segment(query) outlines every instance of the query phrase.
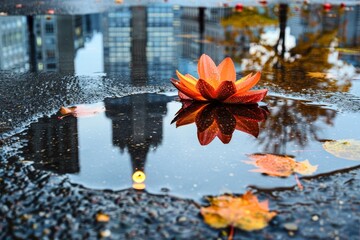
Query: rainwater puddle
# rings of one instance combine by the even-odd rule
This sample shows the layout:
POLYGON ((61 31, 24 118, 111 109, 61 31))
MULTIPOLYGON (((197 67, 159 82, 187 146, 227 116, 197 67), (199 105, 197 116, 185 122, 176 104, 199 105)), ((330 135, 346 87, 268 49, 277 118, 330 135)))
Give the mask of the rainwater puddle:
POLYGON ((350 139, 358 139, 360 130, 357 126, 358 113, 341 113, 307 102, 279 97, 267 97, 261 106, 191 105, 176 116, 178 125, 196 120, 200 128, 208 124, 209 119, 217 119, 223 135, 212 140, 206 135, 197 134, 197 125, 193 123, 177 127, 172 121, 183 105, 173 96, 162 94, 138 94, 119 98, 107 98, 101 103, 81 106, 86 109, 91 109, 82 117, 67 116, 60 119, 58 115, 40 119, 19 135, 20 140, 26 143, 20 152, 23 160, 32 161, 36 168, 66 175, 74 183, 80 184, 88 188, 120 190, 133 187, 143 188, 152 193, 166 193, 198 200, 205 195, 217 195, 223 193, 243 193, 249 185, 264 188, 291 187, 296 185, 295 176, 283 177, 274 177, 251 171, 257 167, 243 162, 250 160, 249 155, 257 153, 266 154, 289 155, 299 162, 306 160, 313 166, 318 166, 311 175, 325 174, 334 171, 359 165, 358 161, 339 158, 325 151, 322 145, 325 140, 350 139), (231 134, 235 126, 234 119, 238 122, 235 131, 231 134), (229 143, 224 145, 220 138, 229 143), (96 111, 104 107, 106 111, 96 111))

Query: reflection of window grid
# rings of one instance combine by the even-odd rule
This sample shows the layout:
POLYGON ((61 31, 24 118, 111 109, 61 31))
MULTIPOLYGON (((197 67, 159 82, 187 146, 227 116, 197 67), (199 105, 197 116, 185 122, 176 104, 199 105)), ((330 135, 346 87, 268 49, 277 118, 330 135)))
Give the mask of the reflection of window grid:
POLYGON ((45 33, 50 34, 54 33, 54 27, 53 23, 45 23, 45 33))
POLYGON ((153 80, 151 77, 149 83, 161 80, 166 79, 170 76, 172 76, 176 68, 176 62, 177 58, 176 53, 175 35, 174 24, 176 14, 175 13, 172 7, 166 6, 154 6, 148 7, 147 16, 147 46, 146 50, 148 66, 148 76, 157 76, 153 80))
POLYGON ((57 67, 55 63, 48 63, 47 66, 47 70, 55 70, 56 68, 57 67))
POLYGON ((28 69, 27 64, 28 59, 27 52, 26 42, 27 38, 26 31, 26 18, 17 16, 9 16, 5 18, 0 18, 0 47, 2 50, 0 53, 0 69, 5 70, 12 69, 13 71, 22 72, 28 69))
POLYGON ((131 61, 131 54, 130 50, 131 46, 130 27, 130 23, 131 15, 130 8, 124 8, 117 10, 117 12, 112 12, 108 13, 107 17, 108 17, 107 21, 108 25, 105 29, 105 36, 106 40, 104 46, 104 59, 106 71, 115 73, 128 75, 130 72, 130 68, 129 64, 131 61))
POLYGON ((55 51, 53 50, 46 50, 46 57, 49 59, 55 59, 56 55, 55 51))

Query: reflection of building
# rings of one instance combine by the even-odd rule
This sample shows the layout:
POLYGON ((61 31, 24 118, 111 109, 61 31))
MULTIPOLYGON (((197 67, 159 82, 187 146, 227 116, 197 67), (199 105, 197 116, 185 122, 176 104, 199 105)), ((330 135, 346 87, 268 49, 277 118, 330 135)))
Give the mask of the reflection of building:
POLYGON ((148 66, 148 76, 153 76, 157 79, 149 79, 150 83, 157 80, 162 79, 168 80, 174 73, 177 67, 177 60, 179 57, 176 44, 180 29, 179 13, 179 7, 177 6, 170 7, 166 5, 159 5, 153 4, 148 6, 147 21, 148 21, 147 28, 147 34, 148 38, 146 51, 148 66))
POLYGON ((181 26, 181 32, 185 35, 183 47, 182 56, 191 59, 198 59, 201 54, 205 53, 211 56, 215 62, 219 63, 224 57, 225 51, 225 47, 217 43, 221 42, 225 40, 225 30, 221 23, 221 19, 231 14, 232 10, 231 8, 209 8, 205 9, 192 7, 182 7, 181 26), (211 40, 209 41, 203 41, 205 40, 211 40))
POLYGON ((115 12, 111 12, 104 14, 103 18, 103 22, 104 60, 104 71, 111 74, 114 73, 121 75, 129 76, 130 74, 131 51, 130 49, 131 37, 130 39, 131 30, 130 26, 131 12, 129 7, 122 7, 115 12))
POLYGON ((67 16, 63 15, 55 16, 36 16, 34 20, 35 47, 36 51, 35 61, 36 71, 50 71, 66 73, 74 73, 74 64, 75 54, 78 49, 84 46, 82 18, 81 16, 67 16))
POLYGON ((155 83, 159 83, 159 79, 168 81, 169 76, 172 76, 177 66, 177 59, 176 36, 179 31, 179 7, 159 4, 153 4, 148 6, 143 6, 123 7, 113 12, 106 13, 103 20, 104 28, 104 69, 107 74, 119 74, 129 76, 133 84, 155 83))
POLYGON ((77 127, 77 119, 73 117, 67 117, 61 120, 56 117, 38 119, 40 120, 36 123, 33 123, 29 128, 27 136, 29 136, 28 145, 23 150, 23 155, 25 159, 30 159, 34 160, 34 166, 39 169, 49 170, 59 174, 74 173, 78 173, 80 169, 79 166, 78 140, 77 127))
POLYGON ((291 34, 301 41, 306 42, 310 40, 308 34, 316 34, 334 31, 338 31, 338 36, 340 41, 340 45, 345 46, 358 46, 360 42, 360 6, 358 5, 352 7, 354 11, 348 11, 342 10, 337 6, 327 12, 323 10, 323 4, 310 4, 303 6, 301 12, 292 12, 287 24, 291 29, 291 34))
POLYGON ((23 72, 29 69, 28 63, 27 46, 26 17, 10 16, 8 17, 0 17, 0 70, 10 70, 19 72, 23 72))
POLYGON ((137 170, 144 171, 145 162, 150 148, 155 148, 162 143, 163 131, 163 118, 167 112, 166 104, 171 100, 171 97, 157 94, 141 94, 118 98, 109 98, 105 99, 106 116, 112 120, 113 144, 119 147, 121 151, 127 149, 131 158, 134 173, 137 170))

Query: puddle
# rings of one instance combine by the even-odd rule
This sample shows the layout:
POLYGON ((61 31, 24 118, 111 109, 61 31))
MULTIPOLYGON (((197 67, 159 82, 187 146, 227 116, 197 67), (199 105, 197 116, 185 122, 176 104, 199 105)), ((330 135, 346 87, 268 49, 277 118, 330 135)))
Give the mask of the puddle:
POLYGON ((226 145, 217 137, 201 146, 197 132, 197 125, 193 123, 178 127, 172 122, 183 105, 172 96, 157 94, 139 94, 120 98, 106 98, 103 102, 85 106, 89 109, 100 109, 105 106, 106 112, 100 111, 92 116, 77 117, 69 116, 60 119, 58 115, 40 119, 18 136, 20 142, 27 142, 20 154, 23 160, 32 161, 36 168, 67 175, 71 182, 83 185, 88 188, 120 190, 133 187, 134 183, 139 182, 146 190, 152 193, 161 193, 168 192, 174 195, 191 198, 198 200, 205 195, 217 195, 224 192, 235 193, 243 193, 248 186, 257 186, 261 188, 271 188, 296 186, 294 175, 285 178, 273 177, 250 171, 256 167, 243 162, 250 160, 248 155, 258 153, 292 156, 298 162, 308 160, 311 165, 318 165, 317 169, 311 176, 359 165, 359 162, 339 158, 325 151, 322 146, 325 140, 348 139, 357 139, 360 133, 356 125, 359 113, 341 113, 302 101, 278 97, 266 97, 266 106, 238 106, 231 110, 225 106, 211 106, 201 113, 209 119, 209 114, 216 117, 223 134, 235 128, 230 119, 240 119, 241 123, 232 133, 230 142, 226 145), (255 126, 259 126, 258 138, 254 137, 258 134, 255 126), (136 171, 138 175, 133 179, 133 175, 136 171))

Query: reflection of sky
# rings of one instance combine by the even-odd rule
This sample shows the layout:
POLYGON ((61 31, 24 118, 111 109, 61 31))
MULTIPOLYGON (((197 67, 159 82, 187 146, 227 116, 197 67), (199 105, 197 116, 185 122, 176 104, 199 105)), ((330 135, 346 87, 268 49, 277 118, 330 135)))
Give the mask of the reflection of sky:
MULTIPOLYGON (((260 43, 265 45, 274 46, 275 46, 279 38, 280 30, 280 28, 269 28, 265 30, 265 33, 261 34, 261 38, 260 43)), ((294 47, 296 46, 296 41, 295 37, 291 35, 290 31, 290 27, 286 27, 285 32, 285 47, 286 51, 288 51, 294 47)), ((281 49, 278 49, 278 51, 281 51, 281 49)), ((277 46, 280 47, 282 46, 277 46)))
MULTIPOLYGON (((122 189, 130 186, 132 172, 130 158, 127 154, 119 155, 119 149, 112 145, 112 125, 111 120, 106 117, 104 113, 94 116, 96 117, 82 118, 78 118, 79 157, 80 173, 69 175, 71 181, 96 189, 122 189)), ((98 104, 98 106, 102 106, 102 104, 98 104)))
POLYGON ((357 74, 352 81, 352 87, 350 91, 351 94, 356 94, 354 95, 360 96, 360 74, 357 74))
POLYGON ((356 68, 352 65, 347 63, 339 58, 339 52, 334 49, 331 49, 331 52, 328 57, 328 63, 332 64, 332 67, 328 70, 328 74, 336 78, 338 82, 338 85, 340 85, 345 81, 347 81, 351 79, 355 76, 356 72, 356 68))
POLYGON ((103 60, 103 38, 101 33, 98 33, 93 36, 89 42, 86 42, 84 48, 78 50, 76 54, 75 61, 75 74, 78 75, 87 75, 95 73, 101 73, 104 71, 103 60))

